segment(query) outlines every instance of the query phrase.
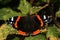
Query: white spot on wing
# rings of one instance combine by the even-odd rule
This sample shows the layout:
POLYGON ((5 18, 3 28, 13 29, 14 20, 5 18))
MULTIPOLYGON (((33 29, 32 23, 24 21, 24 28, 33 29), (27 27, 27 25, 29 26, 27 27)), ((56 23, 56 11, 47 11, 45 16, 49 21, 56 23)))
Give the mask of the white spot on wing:
POLYGON ((9 23, 12 24, 12 22, 9 23))
POLYGON ((45 18, 43 19, 46 19, 46 15, 42 16, 45 18))
POLYGON ((13 17, 12 16, 11 21, 13 21, 13 17))
POLYGON ((45 22, 48 22, 48 20, 45 20, 45 22))

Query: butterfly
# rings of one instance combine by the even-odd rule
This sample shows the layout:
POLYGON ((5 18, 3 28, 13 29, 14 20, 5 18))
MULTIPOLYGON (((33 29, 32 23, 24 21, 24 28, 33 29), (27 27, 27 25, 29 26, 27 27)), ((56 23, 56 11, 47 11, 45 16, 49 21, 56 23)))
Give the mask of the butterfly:
MULTIPOLYGON (((33 14, 35 15, 29 15, 29 14, 26 16, 15 16, 11 18, 10 17, 7 21, 6 19, 6 23, 11 25, 13 28, 17 29, 19 35, 26 36, 33 35, 33 36, 38 34, 42 32, 39 30, 46 28, 44 27, 45 23, 50 23, 50 22, 47 17, 46 15, 41 15, 35 14, 37 15, 33 14)), ((2 20, 0 20, 1 25, 4 21, 2 20)))

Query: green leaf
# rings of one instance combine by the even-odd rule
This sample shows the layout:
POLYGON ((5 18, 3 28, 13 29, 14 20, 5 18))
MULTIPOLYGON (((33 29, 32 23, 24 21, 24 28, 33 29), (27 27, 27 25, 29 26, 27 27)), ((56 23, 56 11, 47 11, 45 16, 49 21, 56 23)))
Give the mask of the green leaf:
POLYGON ((25 40, 46 40, 45 36, 41 34, 38 35, 34 36, 32 36, 26 37, 25 40))
POLYGON ((14 38, 14 39, 11 40, 19 40, 19 38, 17 37, 14 38))
POLYGON ((58 31, 56 27, 57 26, 52 25, 54 26, 49 26, 48 29, 47 35, 46 33, 47 38, 51 36, 56 37, 58 37, 58 31))
POLYGON ((29 10, 31 10, 31 14, 39 12, 41 7, 40 6, 36 7, 37 6, 33 7, 29 10))
POLYGON ((59 17, 60 17, 60 9, 59 7, 59 11, 56 12, 56 16, 59 17))
POLYGON ((4 24, 3 24, 0 29, 0 40, 6 39, 6 38, 8 34, 12 34, 17 33, 16 29, 15 29, 8 25, 4 24))
POLYGON ((18 8, 19 9, 21 10, 23 15, 25 15, 30 12, 31 5, 25 0, 20 0, 20 4, 18 8))
POLYGON ((22 16, 22 13, 19 12, 19 13, 15 11, 11 10, 13 9, 7 8, 3 8, 1 9, 0 10, 0 19, 7 20, 9 18, 13 17, 14 16, 18 16, 18 15, 22 16))

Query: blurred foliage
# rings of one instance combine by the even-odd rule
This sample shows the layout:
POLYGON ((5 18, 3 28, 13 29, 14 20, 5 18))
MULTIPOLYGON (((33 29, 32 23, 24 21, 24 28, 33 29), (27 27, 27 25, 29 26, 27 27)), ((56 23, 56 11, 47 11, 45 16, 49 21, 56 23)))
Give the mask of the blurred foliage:
POLYGON ((23 15, 25 15, 30 11, 31 5, 25 0, 21 0, 20 3, 19 7, 17 8, 20 9, 23 15))
POLYGON ((26 37, 25 40, 46 40, 45 36, 42 34, 41 34, 34 36, 26 37))
POLYGON ((0 0, 0 4, 4 5, 12 1, 13 0, 0 0))
POLYGON ((55 25, 50 26, 48 27, 48 31, 46 36, 48 37, 53 36, 58 37, 58 31, 55 25))
MULTIPOLYGON (((25 15, 29 12, 32 13, 30 12, 34 13, 32 12, 37 13, 39 10, 38 11, 39 7, 32 7, 30 3, 29 3, 25 0, 20 0, 20 2, 19 7, 16 8, 22 11, 20 12, 18 12, 14 11, 8 7, 9 8, 1 8, 0 11, 0 20, 3 20, 1 19, 6 20, 9 18, 13 16, 19 16, 17 15, 23 16, 27 16, 25 15)), ((8 34, 12 34, 15 33, 16 35, 17 31, 17 30, 13 28, 12 27, 12 26, 4 24, 4 26, 3 24, 1 28, 0 29, 0 40, 4 40, 7 36, 8 34)), ((53 26, 49 26, 48 28, 48 32, 46 33, 46 37, 52 36, 57 37, 58 37, 59 33, 60 35, 60 30, 59 32, 55 26, 54 24, 53 26)), ((41 34, 34 36, 26 37, 25 40, 46 40, 45 36, 42 34, 41 34)), ((4 5, 8 3, 9 2, 11 2, 11 0, 0 0, 0 4, 3 4, 4 5)), ((59 18, 60 16, 60 10, 56 12, 58 13, 56 14, 59 18)), ((51 3, 53 3, 57 2, 57 0, 51 0, 51 3)), ((46 2, 48 0, 38 0, 41 1, 46 2)), ((19 40, 19 38, 15 37, 17 38, 13 39, 14 40, 19 40)))
POLYGON ((9 8, 4 8, 0 9, 0 19, 6 20, 11 17, 19 15, 23 15, 20 13, 18 13, 9 8), (3 14, 4 14, 4 15, 3 16, 3 14))
POLYGON ((3 24, 2 27, 0 26, 1 27, 0 30, 0 40, 2 40, 6 39, 6 38, 8 34, 12 34, 17 33, 17 30, 16 30, 10 26, 6 24, 3 24))
POLYGON ((59 11, 56 12, 56 16, 59 17, 60 17, 60 9, 59 7, 59 11))

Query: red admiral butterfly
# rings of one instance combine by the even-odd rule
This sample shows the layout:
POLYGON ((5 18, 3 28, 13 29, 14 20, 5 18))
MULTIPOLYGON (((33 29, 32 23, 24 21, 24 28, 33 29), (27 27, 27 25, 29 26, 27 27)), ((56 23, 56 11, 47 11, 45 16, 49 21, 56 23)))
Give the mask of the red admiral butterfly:
POLYGON ((44 24, 47 23, 49 23, 48 19, 45 19, 48 17, 45 15, 43 15, 43 18, 41 17, 42 15, 41 16, 39 15, 29 15, 25 16, 15 16, 11 18, 10 17, 7 21, 7 23, 12 25, 12 28, 13 26, 16 30, 17 28, 18 34, 25 36, 31 35, 35 35, 39 34, 41 29, 44 28, 44 24))

